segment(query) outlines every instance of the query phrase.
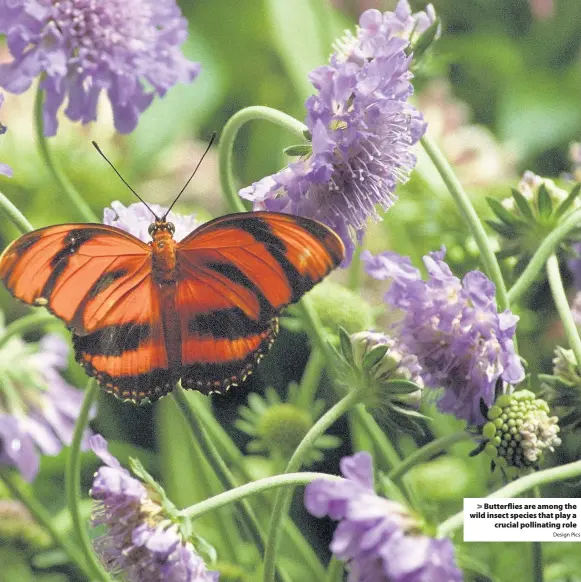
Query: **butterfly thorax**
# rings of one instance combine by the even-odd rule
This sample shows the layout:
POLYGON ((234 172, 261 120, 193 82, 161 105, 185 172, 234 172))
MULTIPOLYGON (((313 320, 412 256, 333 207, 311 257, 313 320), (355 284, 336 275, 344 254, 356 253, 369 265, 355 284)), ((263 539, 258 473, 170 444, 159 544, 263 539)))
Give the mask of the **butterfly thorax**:
POLYGON ((176 242, 173 236, 173 223, 155 222, 150 228, 153 239, 150 243, 152 250, 153 272, 154 278, 158 283, 171 282, 176 281, 176 242))

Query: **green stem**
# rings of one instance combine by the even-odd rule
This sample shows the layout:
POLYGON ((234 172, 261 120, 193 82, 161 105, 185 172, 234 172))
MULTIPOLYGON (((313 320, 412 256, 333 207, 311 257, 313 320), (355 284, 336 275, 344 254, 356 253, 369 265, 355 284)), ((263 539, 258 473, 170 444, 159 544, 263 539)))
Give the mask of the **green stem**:
POLYGON ((296 405, 307 410, 310 410, 314 402, 317 389, 320 383, 321 377, 325 364, 325 360, 323 355, 317 347, 313 347, 305 368, 301 381, 296 405))
POLYGON ((303 140, 305 139, 303 132, 307 129, 305 125, 292 117, 275 109, 262 106, 251 106, 237 112, 231 117, 223 128, 218 147, 220 184, 224 195, 230 207, 233 212, 245 212, 246 208, 238 195, 238 191, 233 174, 232 161, 233 147, 238 132, 245 123, 252 120, 265 120, 286 128, 303 140))
POLYGON ((180 511, 179 514, 192 520, 199 518, 207 513, 234 502, 245 498, 251 495, 255 495, 271 489, 290 485, 294 486, 305 485, 316 479, 324 479, 336 481, 341 481, 343 478, 323 473, 309 472, 299 472, 273 476, 265 478, 237 487, 193 505, 180 511))
POLYGON ((535 280, 538 275, 542 270, 550 255, 554 253, 559 245, 573 229, 578 228, 581 221, 581 209, 578 209, 573 212, 549 233, 539 246, 535 253, 528 263, 525 269, 509 291, 508 296, 510 302, 515 302, 521 297, 535 280))
POLYGON ((459 442, 472 439, 472 435, 463 431, 459 431, 436 439, 417 450, 407 457, 390 472, 388 474, 389 479, 397 483, 407 471, 413 466, 427 461, 440 452, 445 451, 453 445, 459 442))
MULTIPOLYGON (((253 477, 246 464, 244 456, 202 401, 203 396, 199 393, 194 395, 197 399, 197 411, 203 425, 213 442, 217 443, 221 450, 222 455, 230 466, 235 466, 247 480, 251 481, 253 477)), ((290 518, 284 520, 283 527, 290 550, 295 550, 303 564, 311 569, 310 579, 319 580, 323 579, 324 569, 316 554, 306 540, 299 529, 290 518)), ((270 520, 270 512, 267 508, 270 501, 264 494, 250 501, 263 517, 267 516, 270 520)))
MULTIPOLYGON (((293 473, 299 470, 306 455, 311 449, 318 438, 342 416, 356 404, 362 395, 357 391, 350 392, 325 413, 313 426, 304 437, 293 454, 286 467, 285 474, 293 473)), ((287 515, 293 492, 293 488, 277 491, 272 511, 265 551, 263 581, 272 582, 274 575, 278 542, 281 530, 281 524, 285 515, 287 515)))
POLYGON ((445 157, 436 144, 429 136, 425 135, 421 139, 422 146, 434 164, 467 223, 480 251, 485 270, 488 276, 496 286, 496 293, 499 312, 509 307, 509 301, 506 287, 500 267, 482 223, 475 210, 472 203, 445 157))
POLYGON ((82 553, 57 529, 54 526, 54 517, 48 513, 44 507, 39 503, 37 499, 26 490, 19 479, 12 475, 10 471, 4 468, 0 468, 0 479, 5 485, 15 499, 19 500, 28 509, 39 525, 43 527, 52 538, 55 544, 61 547, 71 561, 76 564, 88 579, 94 579, 93 572, 87 566, 82 553))
POLYGON ((348 288, 354 291, 358 291, 361 283, 362 263, 361 257, 362 247, 359 245, 357 245, 353 254, 352 261, 348 273, 348 288))
POLYGON ((338 559, 335 555, 332 555, 326 573, 325 582, 340 582, 343 580, 344 568, 344 563, 338 559))
MULTIPOLYGON (((532 473, 512 482, 489 495, 488 498, 513 498, 535 487, 551 483, 565 480, 581 476, 581 460, 564 465, 532 473)), ((463 513, 462 511, 449 518, 441 524, 438 529, 438 537, 444 537, 449 535, 463 525, 463 513)))
POLYGON ((44 131, 43 112, 44 92, 39 86, 37 90, 34 109, 35 116, 35 132, 42 159, 50 172, 55 182, 84 219, 89 222, 100 222, 92 210, 58 166, 48 145, 44 131))
POLYGON ((89 420, 90 411, 98 391, 98 386, 95 380, 90 380, 85 391, 84 399, 76 422, 71 443, 68 452, 65 468, 65 494, 75 534, 81 545, 82 550, 90 570, 92 579, 108 582, 110 579, 95 555, 89 537, 86 525, 82 520, 79 503, 81 499, 80 466, 80 447, 83 435, 89 420))
POLYGON ((552 254, 547 261, 547 274, 554 301, 565 331, 569 344, 575 355, 577 363, 577 367, 581 370, 581 339, 569 305, 561 277, 559 267, 558 260, 555 254, 552 254))
POLYGON ((20 211, 4 194, 0 193, 0 212, 6 216, 22 234, 33 231, 35 229, 20 211))
MULTIPOLYGON (((534 582, 544 582, 544 571, 543 562, 542 547, 541 542, 537 541, 533 541, 531 549, 532 551, 532 570, 533 578, 534 582)), ((537 486, 533 488, 534 497, 541 498, 540 488, 537 486)))
POLYGON ((33 331, 51 324, 53 325, 59 321, 53 315, 43 310, 39 311, 35 311, 14 321, 7 326, 6 327, 0 338, 0 350, 13 336, 21 336, 29 331, 33 331))

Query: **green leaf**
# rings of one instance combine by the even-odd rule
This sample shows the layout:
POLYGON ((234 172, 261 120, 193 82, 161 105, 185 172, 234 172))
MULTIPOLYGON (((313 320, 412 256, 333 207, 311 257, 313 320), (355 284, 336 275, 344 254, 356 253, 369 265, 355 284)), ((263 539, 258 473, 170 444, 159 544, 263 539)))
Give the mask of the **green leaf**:
POLYGON ((434 22, 419 36, 412 49, 413 53, 413 60, 417 62, 421 59, 424 54, 430 47, 436 39, 441 27, 441 22, 439 18, 436 18, 434 22))
POLYGON ((341 351, 344 357, 350 365, 354 365, 353 351, 350 337, 346 330, 342 327, 339 327, 339 335, 341 351))
POLYGON ((519 190, 512 188, 512 195, 518 208, 523 216, 528 220, 535 220, 534 214, 532 209, 529 203, 519 190))
POLYGON ((416 384, 408 380, 402 379, 395 379, 387 382, 387 392, 391 394, 411 394, 422 389, 416 384))
POLYGON ((282 151, 288 156, 308 156, 312 154, 312 144, 298 144, 287 147, 282 151))
POLYGON ((395 501, 399 502, 406 506, 408 502, 398 486, 382 471, 378 471, 377 474, 378 487, 379 493, 383 496, 395 501))
POLYGON ((558 206, 555 212, 555 216, 557 219, 563 216, 571 207, 581 191, 581 183, 577 183, 572 189, 565 200, 558 206))
POLYGON ((395 411, 407 417, 412 417, 423 420, 431 420, 431 418, 410 407, 406 407, 405 405, 401 404, 397 405, 395 404, 391 404, 390 407, 395 411))
POLYGON ((363 360, 363 369, 368 371, 381 361, 382 358, 384 357, 388 350, 388 345, 378 345, 369 351, 365 356, 363 360))
POLYGON ((174 504, 169 499, 164 489, 147 471, 139 459, 131 457, 129 459, 130 467, 133 473, 142 481, 151 487, 160 497, 164 507, 168 512, 173 515, 177 514, 177 510, 174 504))
POLYGON ((484 221, 494 230, 501 235, 506 238, 513 239, 517 237, 518 235, 517 231, 514 228, 509 226, 504 223, 501 223, 489 220, 484 221))
POLYGON ((538 199, 539 213, 542 220, 548 221, 552 214, 553 206, 550 194, 545 184, 541 183, 538 190, 538 199))
POLYGON ((492 210, 501 221, 509 225, 518 226, 522 226, 526 227, 527 223, 507 209, 497 200, 488 196, 486 199, 488 203, 492 210))

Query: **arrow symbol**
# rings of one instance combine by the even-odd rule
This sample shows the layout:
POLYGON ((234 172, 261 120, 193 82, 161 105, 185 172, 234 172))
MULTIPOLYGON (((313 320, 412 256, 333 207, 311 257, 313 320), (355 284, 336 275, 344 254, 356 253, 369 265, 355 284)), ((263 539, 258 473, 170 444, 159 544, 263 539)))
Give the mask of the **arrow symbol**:
POLYGON ((481 509, 482 508, 482 504, 477 504, 477 509, 481 509))

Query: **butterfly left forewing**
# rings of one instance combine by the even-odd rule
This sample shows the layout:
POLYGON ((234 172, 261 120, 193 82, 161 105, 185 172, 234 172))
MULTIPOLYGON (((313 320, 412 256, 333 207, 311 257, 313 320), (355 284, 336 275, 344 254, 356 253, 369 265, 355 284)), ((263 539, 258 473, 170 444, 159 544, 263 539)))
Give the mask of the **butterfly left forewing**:
POLYGON ((344 256, 342 241, 327 227, 310 219, 269 212, 257 212, 225 216, 205 224, 178 245, 178 271, 181 276, 177 286, 175 307, 181 326, 182 385, 204 391, 222 391, 242 381, 271 346, 278 330, 277 316, 283 307, 297 300, 340 263, 344 256))

